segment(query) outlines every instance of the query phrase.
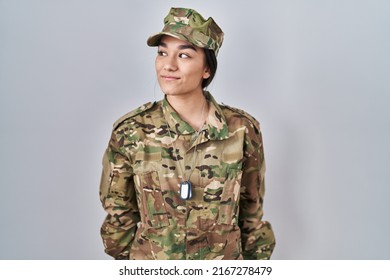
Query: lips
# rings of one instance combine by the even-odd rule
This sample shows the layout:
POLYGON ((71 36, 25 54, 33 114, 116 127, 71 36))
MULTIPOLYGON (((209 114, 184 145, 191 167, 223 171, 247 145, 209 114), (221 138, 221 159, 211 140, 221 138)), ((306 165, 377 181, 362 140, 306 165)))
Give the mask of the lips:
POLYGON ((164 80, 168 81, 172 81, 180 79, 179 77, 167 75, 161 75, 161 78, 164 80))

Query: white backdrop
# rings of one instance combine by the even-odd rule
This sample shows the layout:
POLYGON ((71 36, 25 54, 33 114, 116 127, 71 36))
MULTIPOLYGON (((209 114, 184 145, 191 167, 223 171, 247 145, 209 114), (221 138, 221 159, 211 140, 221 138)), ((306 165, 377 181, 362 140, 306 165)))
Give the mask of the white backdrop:
POLYGON ((154 59, 157 49, 146 47, 147 36, 161 30, 163 19, 171 6, 192 7, 205 16, 212 16, 225 32, 225 40, 219 55, 219 67, 215 81, 209 88, 218 101, 244 109, 260 120, 264 139, 267 166, 265 216, 273 225, 277 239, 277 246, 272 259, 390 259, 390 191, 389 186, 390 144, 390 0, 335 0, 321 1, 299 0, 203 1, 57 0, 0 0, 0 237, 0 259, 108 259, 103 250, 99 230, 105 215, 98 198, 102 154, 108 142, 112 124, 118 117, 146 102, 162 98, 154 73, 154 59))

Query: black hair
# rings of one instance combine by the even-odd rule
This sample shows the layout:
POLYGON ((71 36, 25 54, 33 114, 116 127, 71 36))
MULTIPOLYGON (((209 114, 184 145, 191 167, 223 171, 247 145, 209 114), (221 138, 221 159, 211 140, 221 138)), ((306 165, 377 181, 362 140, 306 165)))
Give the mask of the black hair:
POLYGON ((206 88, 211 82, 213 79, 216 73, 217 67, 217 61, 216 56, 214 51, 210 49, 204 49, 205 55, 206 65, 209 69, 210 77, 202 81, 202 88, 206 88))

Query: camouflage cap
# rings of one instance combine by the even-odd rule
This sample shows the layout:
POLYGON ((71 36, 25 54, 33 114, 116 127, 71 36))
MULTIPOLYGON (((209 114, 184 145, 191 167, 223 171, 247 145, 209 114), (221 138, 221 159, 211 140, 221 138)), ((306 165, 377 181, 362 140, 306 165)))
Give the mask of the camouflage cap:
POLYGON ((162 36, 165 35, 171 36, 188 42, 199 47, 214 50, 216 57, 223 41, 224 34, 220 28, 210 16, 206 21, 196 10, 184 8, 171 8, 164 20, 164 26, 163 31, 152 36, 147 41, 148 46, 157 46, 159 43, 162 36))

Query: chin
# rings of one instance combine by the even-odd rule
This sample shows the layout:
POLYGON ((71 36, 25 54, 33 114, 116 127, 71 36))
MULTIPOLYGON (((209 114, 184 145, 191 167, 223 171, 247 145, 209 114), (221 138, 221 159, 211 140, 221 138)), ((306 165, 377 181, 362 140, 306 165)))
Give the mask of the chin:
POLYGON ((179 94, 176 90, 168 88, 161 88, 161 91, 166 95, 177 95, 179 94))

